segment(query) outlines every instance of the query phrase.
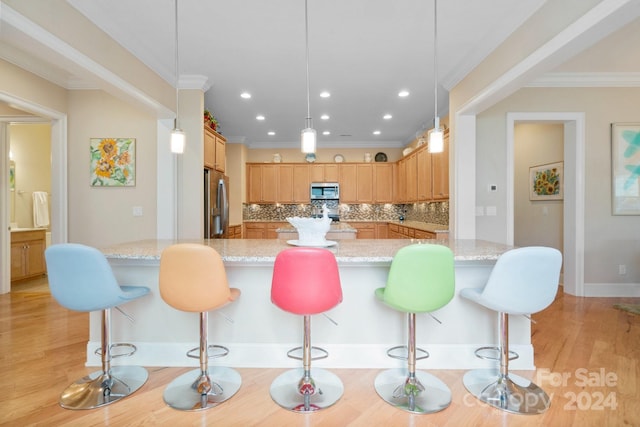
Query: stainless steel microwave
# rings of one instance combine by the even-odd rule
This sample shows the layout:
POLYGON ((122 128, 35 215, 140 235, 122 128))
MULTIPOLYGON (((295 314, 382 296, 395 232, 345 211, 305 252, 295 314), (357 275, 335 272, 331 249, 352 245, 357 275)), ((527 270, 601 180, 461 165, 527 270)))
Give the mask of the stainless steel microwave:
POLYGON ((339 184, 336 182, 313 182, 310 186, 310 200, 339 200, 339 184))

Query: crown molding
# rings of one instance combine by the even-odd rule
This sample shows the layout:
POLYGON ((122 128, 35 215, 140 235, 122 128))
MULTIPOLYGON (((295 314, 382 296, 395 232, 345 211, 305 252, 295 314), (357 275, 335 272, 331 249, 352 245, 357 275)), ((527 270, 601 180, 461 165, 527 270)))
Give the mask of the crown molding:
POLYGON ((560 72, 556 73, 547 73, 529 83, 524 87, 640 87, 640 72, 560 72))

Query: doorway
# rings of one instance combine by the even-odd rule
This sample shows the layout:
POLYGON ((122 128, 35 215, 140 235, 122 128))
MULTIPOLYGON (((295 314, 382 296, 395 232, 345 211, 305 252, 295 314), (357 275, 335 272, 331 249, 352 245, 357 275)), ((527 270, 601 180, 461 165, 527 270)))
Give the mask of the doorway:
MULTIPOLYGON (((26 100, 14 97, 5 93, 0 93, 0 102, 8 103, 14 108, 24 111, 33 116, 15 117, 0 116, 0 163, 2 171, 8 171, 10 163, 9 154, 9 137, 8 123, 16 123, 36 121, 50 123, 51 129, 51 216, 50 221, 52 233, 51 238, 51 244, 66 242, 68 234, 68 222, 67 207, 68 203, 67 184, 67 115, 26 100)), ((9 207, 10 203, 9 174, 1 173, 0 178, 0 204, 2 208, 0 214, 0 295, 11 291, 10 279, 10 216, 9 207)))
POLYGON ((557 123, 563 126, 564 189, 563 218, 563 242, 562 246, 563 260, 563 277, 564 291, 569 294, 579 296, 584 296, 584 182, 585 120, 584 113, 507 113, 507 243, 514 245, 514 220, 515 134, 515 127, 517 123, 557 123))

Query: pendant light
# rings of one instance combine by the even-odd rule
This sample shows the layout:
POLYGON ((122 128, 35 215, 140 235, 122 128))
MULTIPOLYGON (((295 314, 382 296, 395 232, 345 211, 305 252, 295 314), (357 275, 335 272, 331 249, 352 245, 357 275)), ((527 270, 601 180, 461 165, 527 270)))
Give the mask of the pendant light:
POLYGON ((301 137, 301 151, 304 153, 315 153, 316 149, 316 137, 317 135, 315 130, 312 126, 312 121, 310 111, 310 95, 309 72, 309 53, 308 30, 308 19, 307 0, 305 0, 305 37, 306 59, 306 80, 307 102, 307 115, 305 123, 305 129, 302 130, 301 137))
POLYGON ((171 152, 174 153, 180 154, 184 152, 185 142, 186 138, 184 132, 179 127, 178 121, 179 113, 179 93, 178 84, 179 80, 178 67, 179 62, 178 49, 178 0, 174 0, 175 8, 175 79, 176 101, 176 116, 174 120, 174 127, 171 133, 170 144, 171 152))
POLYGON ((437 48, 437 0, 434 0, 434 44, 433 48, 434 66, 434 113, 435 117, 434 124, 434 128, 429 133, 429 140, 428 151, 431 153, 436 153, 443 152, 444 150, 443 129, 441 128, 438 113, 438 85, 437 48))

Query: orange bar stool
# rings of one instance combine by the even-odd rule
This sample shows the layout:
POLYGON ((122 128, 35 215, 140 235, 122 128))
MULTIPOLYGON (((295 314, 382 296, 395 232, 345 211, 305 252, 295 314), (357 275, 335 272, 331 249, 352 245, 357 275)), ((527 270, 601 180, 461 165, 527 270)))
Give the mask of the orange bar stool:
POLYGON ((189 411, 209 409, 231 398, 241 387, 241 378, 238 372, 228 367, 209 366, 209 358, 226 356, 229 351, 226 347, 208 344, 208 311, 220 308, 237 299, 241 293, 238 289, 229 287, 223 262, 220 256, 213 248, 199 244, 175 244, 163 250, 160 261, 159 284, 161 297, 169 305, 178 310, 199 313, 200 321, 200 342, 198 347, 189 351, 186 356, 199 359, 200 367, 176 378, 166 388, 163 397, 166 404, 175 409, 189 411))
POLYGON ((287 353, 288 357, 303 361, 303 368, 286 371, 274 380, 270 388, 271 397, 276 403, 284 408, 295 412, 306 413, 315 411, 331 406, 339 400, 343 393, 343 384, 336 375, 326 370, 318 368, 311 369, 311 361, 328 357, 326 350, 311 346, 310 337, 310 315, 323 313, 333 308, 342 301, 342 290, 337 263, 334 254, 327 249, 304 247, 285 249, 277 255, 274 266, 271 291, 271 301, 283 311, 303 316, 304 322, 303 346, 292 349, 287 353), (302 357, 294 355, 302 349, 302 357), (312 357, 312 350, 317 354, 312 357))
POLYGON ((143 386, 148 378, 148 372, 141 366, 111 366, 112 360, 118 357, 135 354, 136 348, 132 343, 111 343, 111 308, 119 309, 119 305, 135 300, 149 293, 149 288, 142 286, 120 286, 117 281, 107 260, 99 250, 80 244, 66 243, 51 246, 45 250, 48 280, 52 295, 58 303, 68 309, 82 312, 101 311, 101 347, 95 352, 101 356, 101 370, 92 373, 76 381, 65 389, 59 399, 60 406, 67 409, 92 409, 110 404, 130 395, 143 386), (129 348, 125 353, 111 353, 115 348, 129 348))
POLYGON ((390 357, 407 360, 407 368, 385 370, 375 378, 375 390, 381 398, 393 406, 411 413, 422 414, 437 412, 447 408, 451 402, 451 391, 444 382, 430 374, 416 369, 416 361, 429 357, 426 351, 416 348, 416 313, 427 313, 440 309, 450 302, 454 295, 455 282, 454 261, 453 252, 446 246, 430 244, 414 244, 400 249, 393 258, 385 288, 376 289, 375 294, 378 299, 395 310, 407 313, 408 327, 408 345, 390 348, 387 353, 390 357), (398 350, 403 350, 403 354, 398 354, 398 350), (417 356, 417 351, 423 355, 417 356))
POLYGON ((499 257, 484 288, 466 288, 459 292, 461 296, 492 310, 498 312, 499 341, 497 347, 483 347, 476 350, 476 357, 499 360, 499 369, 478 369, 467 372, 463 378, 463 382, 468 391, 484 403, 507 412, 519 414, 539 414, 544 412, 550 407, 550 397, 538 386, 525 378, 508 372, 509 361, 519 357, 513 352, 509 351, 508 338, 508 323, 509 315, 527 315, 541 311, 552 303, 557 292, 562 261, 562 255, 557 249, 545 247, 524 247, 508 251, 499 257))

